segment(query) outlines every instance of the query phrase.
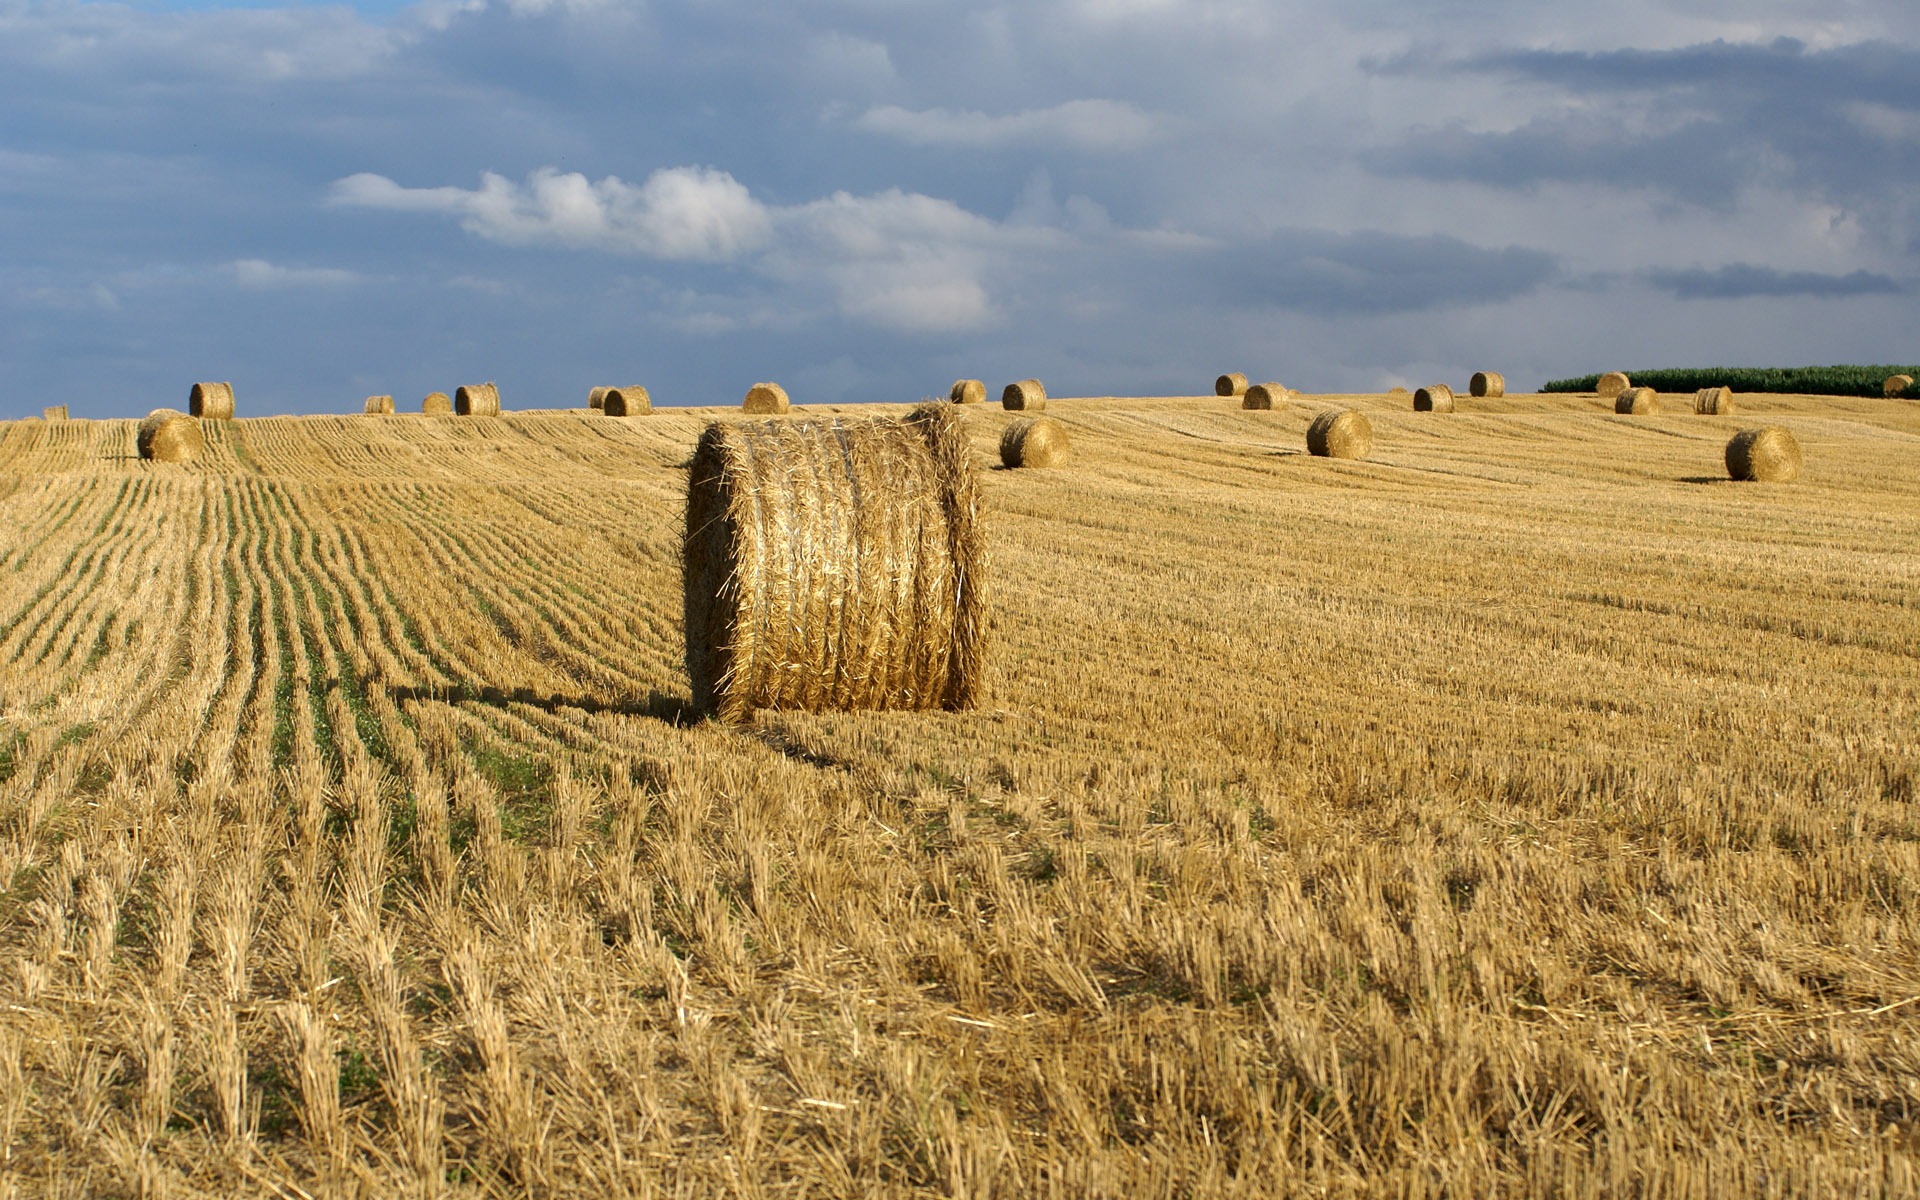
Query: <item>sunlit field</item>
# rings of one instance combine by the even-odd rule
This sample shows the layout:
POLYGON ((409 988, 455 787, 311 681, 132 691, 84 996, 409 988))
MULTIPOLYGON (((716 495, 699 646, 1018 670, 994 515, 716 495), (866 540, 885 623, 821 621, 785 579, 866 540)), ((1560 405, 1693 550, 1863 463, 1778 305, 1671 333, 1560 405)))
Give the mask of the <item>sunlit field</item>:
POLYGON ((717 409, 207 421, 207 454, 188 466, 139 461, 132 420, 0 423, 0 1196, 1561 1196, 1914 1195, 1920 1171, 1920 402, 1742 395, 1739 416, 1623 416, 1592 395, 1462 398, 1458 414, 1412 413, 1404 397, 1307 397, 1271 413, 1212 398, 1052 400, 1073 456, 1056 470, 999 470, 1000 408, 967 407, 990 528, 994 619, 988 703, 970 713, 762 713, 739 727, 693 718, 682 659, 680 547, 688 455, 717 409), (1800 439, 1806 470, 1789 485, 1729 482, 1721 453, 1736 429, 1782 424, 1800 439), (1308 456, 1306 424, 1334 403, 1368 413, 1375 439, 1366 462, 1308 456))

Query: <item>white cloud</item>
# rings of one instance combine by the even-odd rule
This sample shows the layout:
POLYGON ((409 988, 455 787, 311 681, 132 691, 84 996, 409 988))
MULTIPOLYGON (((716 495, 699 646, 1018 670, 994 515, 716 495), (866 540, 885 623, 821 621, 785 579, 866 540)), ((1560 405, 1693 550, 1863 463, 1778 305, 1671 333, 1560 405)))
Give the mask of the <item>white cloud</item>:
POLYGON ((593 183, 580 173, 563 173, 549 167, 534 171, 523 185, 487 171, 476 190, 453 187, 408 188, 378 174, 360 173, 335 182, 328 200, 338 206, 456 215, 466 230, 487 240, 516 245, 549 245, 614 249, 669 260, 729 260, 764 244, 770 229, 767 211, 729 173, 700 167, 678 167, 656 171, 637 187, 611 176, 593 183))
POLYGON ((860 130, 917 145, 995 148, 1019 145, 1064 147, 1097 151, 1133 150, 1169 135, 1175 124, 1168 118, 1150 113, 1125 102, 1102 99, 1077 99, 1048 108, 997 116, 969 110, 938 108, 915 111, 892 105, 869 109, 853 122, 860 130))
POLYGON ((257 258, 246 258, 227 263, 225 269, 238 285, 245 288, 264 289, 302 287, 335 287, 352 285, 365 281, 365 277, 353 271, 335 268, 295 267, 279 265, 257 258))

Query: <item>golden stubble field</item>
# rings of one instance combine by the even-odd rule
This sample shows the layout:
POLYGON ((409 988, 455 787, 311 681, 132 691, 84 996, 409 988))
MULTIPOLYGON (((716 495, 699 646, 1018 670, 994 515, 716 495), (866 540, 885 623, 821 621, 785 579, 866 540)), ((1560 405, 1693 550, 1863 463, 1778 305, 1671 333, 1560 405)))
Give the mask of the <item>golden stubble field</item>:
MULTIPOLYGON (((1615 417, 1595 398, 1520 396, 1437 417, 1361 396, 1377 433, 1372 462, 1314 460, 1300 449, 1318 397, 1270 414, 1214 399, 1052 401, 1075 446, 1065 470, 982 473, 996 559, 993 699, 970 714, 763 714, 739 729, 684 718, 678 551, 686 458, 711 409, 623 420, 575 411, 474 418, 271 418, 208 424, 209 455, 185 468, 137 461, 131 421, 0 424, 0 1196, 550 1196, 1913 1195, 1920 1176, 1920 403, 1746 396, 1740 417, 1615 417), (1794 430, 1808 465, 1793 485, 1728 483, 1720 452, 1734 429, 1766 422, 1794 430)), ((967 419, 984 468, 1009 414, 979 407, 967 419)))

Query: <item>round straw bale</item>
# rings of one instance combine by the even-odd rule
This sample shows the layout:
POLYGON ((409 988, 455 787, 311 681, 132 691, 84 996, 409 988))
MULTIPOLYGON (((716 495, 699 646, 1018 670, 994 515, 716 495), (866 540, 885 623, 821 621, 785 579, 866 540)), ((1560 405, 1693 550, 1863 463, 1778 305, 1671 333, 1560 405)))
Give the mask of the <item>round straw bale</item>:
POLYGON ((1406 387, 1399 385, 1393 385, 1385 394, 1390 397, 1397 397, 1410 395, 1406 387))
POLYGON ((1723 386, 1698 389, 1694 402, 1694 410, 1697 415, 1730 415, 1735 411, 1733 394, 1730 388, 1723 386))
POLYGON ((1470 396, 1475 397, 1496 398, 1503 397, 1505 393, 1504 375, 1496 372, 1475 372, 1470 381, 1470 396))
POLYGON ((1248 390, 1249 386, 1248 378, 1244 373, 1233 372, 1218 376, 1215 382, 1215 395, 1221 397, 1244 396, 1248 390))
POLYGON ((1069 441, 1065 427, 1057 419, 1042 416, 1035 418, 1020 418, 1013 421, 1004 432, 1000 444, 1000 455, 1003 465, 1008 468, 1047 468, 1064 464, 1069 456, 1069 441))
POLYGON ((1631 387, 1619 393, 1615 398, 1615 414, 1628 415, 1657 415, 1662 410, 1656 392, 1651 387, 1631 387))
POLYGON ((1606 372, 1599 377, 1596 387, 1597 394, 1602 398, 1613 398, 1632 386, 1627 374, 1619 372, 1606 372))
POLYGON ((602 410, 605 396, 610 389, 601 385, 590 389, 587 405, 590 410, 602 410))
POLYGON ((69 419, 68 405, 61 405, 47 406, 43 407, 43 419, 49 422, 60 421, 65 421, 69 419))
POLYGON ((1314 456, 1355 459, 1365 458, 1370 451, 1372 442, 1371 424, 1364 414, 1355 410, 1332 409, 1322 412, 1312 420, 1307 432, 1307 447, 1314 456))
POLYGON ((607 388, 603 397, 603 413, 608 416, 627 416, 650 415, 652 408, 649 393, 644 386, 632 385, 627 387, 607 388))
POLYGON ((1784 482, 1794 480, 1800 472, 1802 457, 1797 441, 1788 429, 1776 425, 1739 431, 1727 444, 1724 458, 1730 477, 1736 480, 1771 482, 1784 482))
POLYGON ((452 411, 452 400, 446 393, 438 392, 431 392, 422 401, 422 412, 426 415, 450 415, 452 411))
POLYGON ((1286 386, 1277 382, 1263 382, 1245 388, 1242 395, 1242 408, 1248 410, 1270 410, 1286 407, 1291 394, 1286 386))
POLYGON ((460 416, 496 416, 502 411, 496 385, 491 382, 473 385, 464 385, 457 388, 453 398, 454 411, 460 416))
POLYGON ((972 404, 983 403, 986 398, 986 388, 983 381, 975 379, 961 379, 955 381, 950 390, 950 399, 953 404, 972 404))
POLYGON ((1414 411, 1450 413, 1457 410, 1456 397, 1449 385, 1437 384, 1416 389, 1413 394, 1412 403, 1414 411))
POLYGON ((787 413, 790 408, 790 400, 783 387, 777 383, 761 382, 753 385, 745 395, 742 408, 747 414, 774 415, 787 413))
POLYGON ((189 414, 195 417, 218 419, 233 419, 235 412, 234 394, 230 382, 199 382, 192 385, 189 398, 189 414))
POLYGON ((984 697, 988 558, 977 487, 961 416, 951 404, 923 404, 903 417, 712 423, 702 434, 690 464, 683 562, 686 659, 695 709, 737 722, 761 707, 816 710, 972 708, 984 697))
POLYGON ((159 462, 182 463, 196 459, 204 451, 205 441, 199 422, 191 416, 169 408, 155 409, 139 423, 136 436, 137 451, 140 458, 159 462))
POLYGON ((1915 380, 1912 376, 1904 374, 1894 374, 1885 380, 1883 386, 1883 395, 1889 398, 1904 396, 1913 386, 1915 380))
POLYGON ((364 403, 364 414, 369 415, 383 415, 392 414, 396 411, 392 395, 376 395, 367 397, 364 403))
POLYGON ((1002 400, 1003 408, 1007 410, 1024 411, 1037 411, 1045 408, 1047 398, 1044 387, 1038 379, 1029 378, 1007 385, 1003 391, 1002 400))

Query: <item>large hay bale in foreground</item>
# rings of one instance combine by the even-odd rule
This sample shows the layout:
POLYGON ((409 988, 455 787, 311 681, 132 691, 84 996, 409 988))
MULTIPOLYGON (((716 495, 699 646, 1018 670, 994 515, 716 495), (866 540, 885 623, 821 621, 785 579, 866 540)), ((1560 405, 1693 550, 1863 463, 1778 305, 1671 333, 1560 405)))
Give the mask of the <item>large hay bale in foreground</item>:
POLYGON ((1505 383, 1503 374, 1495 372, 1475 372, 1470 380, 1470 396, 1478 398, 1499 398, 1505 395, 1505 383))
POLYGON ((1608 372, 1599 376, 1596 388, 1597 395, 1604 399, 1612 399, 1633 385, 1626 374, 1619 372, 1608 372))
POLYGON ((755 708, 840 709, 966 709, 985 696, 987 546, 979 518, 979 497, 961 416, 951 404, 923 404, 904 417, 711 423, 701 437, 690 464, 683 567, 686 659, 695 709, 732 721, 746 719, 755 708))
POLYGON ((1661 410, 1657 394, 1651 387, 1631 387, 1618 394, 1615 398, 1615 413, 1621 415, 1657 415, 1661 410))
POLYGON ((650 395, 644 386, 633 385, 606 389, 603 397, 602 410, 605 415, 623 417, 628 416, 649 415, 652 410, 650 395))
POLYGON ((497 386, 492 382, 473 385, 464 385, 457 388, 453 398, 454 411, 460 416, 496 416, 502 411, 497 386))
POLYGON ((1449 413, 1456 411, 1457 406, 1456 397, 1450 386, 1445 384, 1437 384, 1417 389, 1413 394, 1412 403, 1414 411, 1449 413))
POLYGON ((1699 415, 1732 415, 1735 410, 1733 394, 1730 388, 1722 386, 1704 388, 1697 390, 1694 402, 1694 412, 1699 415))
POLYGON ((1895 374, 1887 378, 1883 384, 1883 393, 1885 397, 1890 398, 1905 396, 1914 386, 1914 377, 1904 374, 1895 374))
POLYGON ((1725 461, 1730 477, 1735 480, 1769 482, 1784 482, 1793 480, 1799 475, 1802 463, 1801 451, 1794 436, 1785 427, 1770 426, 1741 430, 1728 443, 1725 452, 1725 461))
POLYGON ((1277 382, 1264 382, 1244 388, 1242 396, 1242 408, 1246 410, 1272 410, 1285 407, 1291 394, 1286 386, 1277 382))
POLYGON ((390 395, 375 395, 366 398, 364 404, 364 415, 389 415, 395 412, 394 398, 390 395))
POLYGON ((196 382, 190 390, 189 410, 190 416, 212 419, 232 419, 235 414, 235 401, 231 384, 226 382, 196 382))
POLYGON ((781 384, 770 382, 761 382, 753 385, 744 396, 742 408, 745 413, 757 415, 775 415, 787 413, 790 409, 790 399, 781 384))
POLYGON ((184 463, 198 458, 205 449, 204 435, 198 420, 177 410, 163 408, 154 410, 138 424, 136 435, 137 454, 141 459, 171 463, 184 463))
POLYGON ((976 379, 960 379, 953 383, 949 396, 951 402, 958 404, 973 404, 984 403, 986 396, 986 388, 983 381, 976 379))
POLYGON ((1003 409, 1017 411, 1038 411, 1045 408, 1047 396, 1044 387, 1038 379, 1029 378, 1007 385, 1002 394, 1003 409))
POLYGON ((1310 424, 1307 433, 1307 447, 1314 456, 1362 460, 1370 452, 1372 441, 1371 424, 1365 415, 1355 410, 1334 409, 1321 412, 1310 424))
POLYGON ((450 415, 453 410, 451 398, 444 392, 432 392, 425 396, 422 403, 422 412, 426 415, 450 415))
POLYGON ((69 419, 68 405, 63 405, 44 406, 42 415, 44 420, 49 422, 60 421, 65 421, 69 419))
POLYGON ((1221 397, 1243 396, 1249 388, 1249 378, 1243 373, 1233 372, 1218 376, 1215 382, 1215 395, 1221 397))
POLYGON ((602 386, 590 388, 587 405, 590 410, 602 410, 606 393, 612 389, 602 386))
POLYGON ((1021 418, 1012 422, 1003 433, 999 449, 1003 466, 1010 468, 1046 468, 1063 465, 1069 455, 1069 440, 1065 427, 1056 418, 1043 417, 1021 418))

